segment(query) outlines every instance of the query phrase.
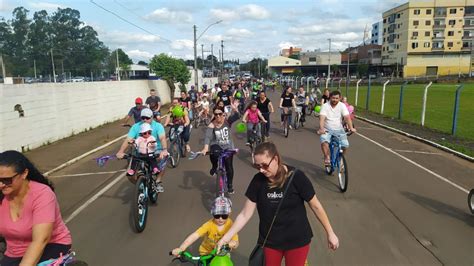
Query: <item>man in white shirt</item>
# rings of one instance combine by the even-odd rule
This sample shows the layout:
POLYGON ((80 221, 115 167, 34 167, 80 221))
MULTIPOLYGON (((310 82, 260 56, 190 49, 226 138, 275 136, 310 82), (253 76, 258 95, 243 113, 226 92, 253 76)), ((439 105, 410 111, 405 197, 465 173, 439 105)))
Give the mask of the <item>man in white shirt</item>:
POLYGON ((330 157, 329 144, 333 135, 338 137, 344 153, 349 146, 349 143, 343 126, 342 119, 344 119, 347 124, 348 128, 350 132, 356 132, 356 129, 353 127, 349 112, 346 106, 341 101, 341 93, 338 91, 333 91, 330 95, 330 101, 322 105, 319 118, 320 120, 319 130, 317 132, 320 136, 321 148, 324 155, 324 161, 325 165, 330 165, 330 157))

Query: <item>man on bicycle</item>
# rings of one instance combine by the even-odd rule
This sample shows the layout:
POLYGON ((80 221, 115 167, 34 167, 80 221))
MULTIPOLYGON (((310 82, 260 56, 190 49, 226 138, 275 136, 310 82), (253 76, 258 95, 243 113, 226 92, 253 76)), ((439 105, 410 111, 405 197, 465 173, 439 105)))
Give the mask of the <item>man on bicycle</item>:
POLYGON ((343 127, 342 118, 347 123, 349 132, 356 132, 356 130, 353 126, 349 111, 345 105, 341 102, 341 93, 338 91, 332 91, 329 97, 330 101, 322 105, 319 118, 320 120, 319 130, 316 132, 320 135, 321 149, 324 155, 324 162, 325 166, 330 165, 330 156, 329 145, 332 136, 337 136, 343 149, 344 154, 349 146, 348 139, 343 127))
POLYGON ((300 86, 296 95, 296 105, 297 107, 301 107, 302 110, 301 121, 302 126, 305 121, 306 111, 306 109, 307 105, 308 107, 309 101, 309 97, 305 90, 303 86, 300 86))
POLYGON ((231 92, 229 91, 228 86, 227 84, 223 84, 222 87, 222 91, 218 92, 217 96, 218 96, 217 102, 219 102, 221 99, 224 103, 225 109, 224 109, 226 113, 230 113, 232 109, 231 104, 233 101, 233 97, 231 92))
MULTIPOLYGON (((140 136, 140 129, 142 124, 146 123, 150 124, 152 131, 152 136, 157 140, 156 147, 156 151, 160 152, 159 159, 162 159, 168 155, 167 147, 167 143, 165 131, 162 125, 154 120, 153 119, 153 114, 152 110, 148 108, 144 108, 141 112, 141 121, 133 125, 130 129, 127 136, 116 155, 117 159, 122 159, 125 155, 125 151, 132 142, 140 136)), ((155 181, 157 182, 156 188, 157 192, 165 192, 162 184, 162 180, 165 171, 161 171, 157 176, 155 181)))

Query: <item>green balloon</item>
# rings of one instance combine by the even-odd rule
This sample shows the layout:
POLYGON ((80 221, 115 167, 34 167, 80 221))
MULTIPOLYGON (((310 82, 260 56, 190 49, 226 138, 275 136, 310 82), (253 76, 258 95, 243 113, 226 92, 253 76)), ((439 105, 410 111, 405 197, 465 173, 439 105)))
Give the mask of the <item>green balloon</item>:
POLYGON ((241 98, 242 96, 241 92, 237 92, 235 96, 237 97, 235 98, 241 98))
POLYGON ((180 117, 184 116, 184 112, 182 107, 180 106, 175 106, 174 108, 173 106, 172 113, 174 117, 180 117))
POLYGON ((318 113, 320 112, 321 108, 321 106, 317 105, 316 107, 315 105, 314 111, 318 113))
POLYGON ((236 127, 236 131, 239 133, 245 133, 247 131, 247 127, 245 123, 241 122, 237 124, 236 127))
POLYGON ((223 255, 225 256, 216 256, 214 257, 209 265, 212 266, 233 266, 233 263, 228 255, 223 255))

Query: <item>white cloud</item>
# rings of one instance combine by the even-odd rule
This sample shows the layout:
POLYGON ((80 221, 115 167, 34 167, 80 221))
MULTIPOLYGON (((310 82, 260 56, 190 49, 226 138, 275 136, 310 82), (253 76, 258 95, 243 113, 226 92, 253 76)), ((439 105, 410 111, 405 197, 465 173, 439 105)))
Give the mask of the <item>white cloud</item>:
POLYGON ((235 9, 210 9, 210 16, 216 19, 227 21, 240 20, 238 19, 257 20, 262 20, 266 19, 270 17, 270 12, 265 8, 261 6, 253 4, 250 4, 239 7, 235 9))
POLYGON ((150 53, 146 51, 142 51, 137 49, 135 50, 131 50, 126 52, 131 58, 136 59, 149 59, 153 57, 153 54, 150 53))
POLYGON ((172 49, 177 50, 189 49, 193 49, 194 44, 192 40, 184 39, 180 39, 173 41, 170 45, 172 49))
POLYGON ((133 33, 127 32, 111 31, 107 31, 100 29, 99 30, 95 28, 99 34, 99 38, 106 43, 116 45, 121 45, 132 44, 136 45, 146 43, 155 43, 160 41, 160 37, 153 35, 149 34, 133 33))
POLYGON ((242 29, 232 28, 226 32, 226 35, 228 35, 232 37, 239 38, 243 38, 250 37, 254 35, 254 33, 246 29, 242 29))
POLYGON ((161 8, 155 10, 151 13, 143 17, 147 20, 157 23, 177 24, 184 23, 188 23, 192 22, 192 16, 190 13, 183 11, 170 10, 167 8, 161 8))
POLYGON ((13 6, 9 3, 8 2, 7 0, 0 0, 0 12, 9 12, 13 10, 13 6))
POLYGON ((46 2, 29 2, 29 5, 31 8, 44 10, 51 11, 55 11, 59 8, 64 8, 64 6, 58 4, 46 2))

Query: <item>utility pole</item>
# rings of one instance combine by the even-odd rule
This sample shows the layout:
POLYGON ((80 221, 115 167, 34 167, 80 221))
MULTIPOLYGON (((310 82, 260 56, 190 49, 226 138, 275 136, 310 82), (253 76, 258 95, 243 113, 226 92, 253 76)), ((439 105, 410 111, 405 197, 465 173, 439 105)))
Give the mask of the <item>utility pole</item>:
POLYGON ((63 59, 61 60, 62 70, 62 74, 63 80, 65 78, 64 69, 63 59))
POLYGON ((202 59, 202 61, 203 75, 204 75, 205 60, 204 57, 204 44, 201 44, 202 59))
POLYGON ((211 44, 211 65, 212 77, 214 77, 214 61, 213 48, 213 44, 211 44))
POLYGON ((55 84, 56 82, 56 77, 55 68, 54 61, 53 50, 51 47, 51 58, 52 62, 53 78, 55 84))
POLYGON ((347 98, 347 90, 349 86, 349 76, 350 78, 349 72, 349 68, 350 60, 351 48, 349 43, 348 47, 347 62, 346 80, 346 95, 345 95, 347 98))
POLYGON ((222 55, 221 56, 222 62, 221 71, 221 75, 223 75, 224 71, 224 49, 223 40, 221 40, 221 51, 222 55))
POLYGON ((329 48, 328 63, 328 79, 332 78, 331 77, 331 65, 330 67, 331 61, 331 40, 330 38, 328 39, 329 43, 329 48))
POLYGON ((193 26, 194 36, 194 78, 195 88, 198 88, 198 77, 197 60, 197 38, 196 33, 197 35, 197 29, 196 25, 193 26))
POLYGON ((119 50, 117 47, 116 53, 116 57, 117 71, 116 70, 117 74, 117 79, 118 81, 122 80, 120 78, 120 69, 119 62, 119 58, 118 54, 119 50))
POLYGON ((2 76, 5 81, 6 76, 6 72, 5 65, 3 59, 3 54, 0 54, 0 61, 2 69, 2 76))
POLYGON ((36 60, 34 60, 34 74, 36 80, 37 78, 36 64, 36 60))

